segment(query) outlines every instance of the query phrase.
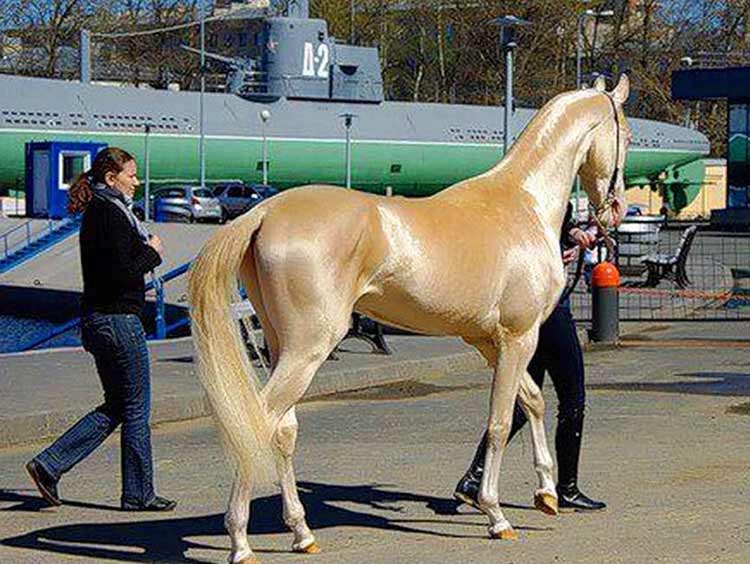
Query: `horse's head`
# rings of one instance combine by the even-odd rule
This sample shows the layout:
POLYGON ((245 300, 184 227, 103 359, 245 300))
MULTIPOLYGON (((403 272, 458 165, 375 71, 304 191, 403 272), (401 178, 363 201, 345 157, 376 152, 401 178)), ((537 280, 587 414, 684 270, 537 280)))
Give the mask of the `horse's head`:
POLYGON ((579 171, 582 184, 594 209, 594 215, 602 227, 617 227, 621 221, 625 212, 624 185, 624 169, 626 153, 632 136, 623 111, 623 105, 629 94, 629 81, 626 75, 622 75, 613 91, 607 93, 603 79, 597 81, 595 88, 608 101, 609 113, 592 132, 592 140, 579 171))

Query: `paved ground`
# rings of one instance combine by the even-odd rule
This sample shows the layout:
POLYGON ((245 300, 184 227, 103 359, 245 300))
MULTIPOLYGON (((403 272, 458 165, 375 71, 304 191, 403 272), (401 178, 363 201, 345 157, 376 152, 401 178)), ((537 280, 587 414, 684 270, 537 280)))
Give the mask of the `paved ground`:
MULTIPOLYGON (((78 347, 17 354, 0 355, 0 448, 57 435, 101 401, 101 389, 91 356, 78 347)), ((364 387, 375 383, 479 369, 485 365, 479 354, 458 339, 410 336, 388 336, 387 340, 393 350, 391 357, 369 354, 370 346, 360 341, 349 339, 342 344, 338 360, 329 360, 323 365, 308 392, 311 396, 364 387)), ((192 341, 188 339, 150 343, 152 378, 152 421, 159 422, 189 419, 209 415, 210 409, 194 372, 192 341)))
MULTIPOLYGON (((747 509, 750 423, 750 350, 744 340, 748 326, 696 324, 645 331, 654 341, 644 347, 588 353, 590 405, 582 473, 588 492, 606 498, 610 509, 598 515, 572 514, 549 518, 529 508, 534 481, 528 432, 512 445, 504 464, 501 489, 508 516, 522 535, 516 543, 487 540, 485 517, 470 510, 457 513, 449 495, 470 456, 485 416, 487 372, 429 379, 388 390, 372 390, 362 399, 306 403, 300 409, 302 433, 297 465, 303 501, 325 553, 304 560, 329 563, 455 562, 602 563, 659 562, 670 563, 747 563, 750 546, 747 509), (711 335, 728 346, 702 348, 689 341, 682 348, 672 348, 679 340, 711 335)), ((159 491, 181 501, 177 513, 164 517, 125 514, 110 510, 118 503, 117 444, 114 438, 64 480, 61 488, 68 505, 56 510, 42 510, 23 473, 21 464, 35 451, 30 447, 0 450, 0 562, 224 562, 229 544, 222 528, 222 515, 230 480, 209 421, 162 425, 154 431, 159 491)), ((266 487, 253 503, 252 543, 265 563, 300 562, 289 550, 291 539, 280 519, 279 497, 266 487)), ((551 409, 547 428, 555 426, 551 409)))

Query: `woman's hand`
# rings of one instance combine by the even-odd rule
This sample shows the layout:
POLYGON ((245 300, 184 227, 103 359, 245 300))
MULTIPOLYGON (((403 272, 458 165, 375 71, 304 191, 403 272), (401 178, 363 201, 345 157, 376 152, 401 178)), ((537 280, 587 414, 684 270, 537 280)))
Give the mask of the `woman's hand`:
POLYGON ((573 247, 563 251, 562 257, 564 266, 573 262, 577 259, 580 252, 579 247, 573 247))
POLYGON ((580 249, 590 249, 595 245, 596 241, 596 235, 588 231, 585 231, 579 228, 575 227, 569 231, 569 235, 570 239, 577 244, 580 249))
POLYGON ((151 234, 153 235, 149 235, 148 243, 147 244, 153 248, 160 256, 163 255, 163 246, 160 238, 156 235, 151 234))

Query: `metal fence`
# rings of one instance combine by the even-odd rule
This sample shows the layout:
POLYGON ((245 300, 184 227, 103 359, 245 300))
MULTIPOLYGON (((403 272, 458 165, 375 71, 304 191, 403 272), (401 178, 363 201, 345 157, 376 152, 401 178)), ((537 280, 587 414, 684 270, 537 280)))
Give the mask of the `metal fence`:
MULTIPOLYGON (((682 236, 691 223, 673 223, 666 227, 653 225, 651 231, 643 230, 635 237, 631 226, 626 223, 616 237, 621 253, 617 260, 621 275, 619 310, 621 320, 640 321, 661 320, 665 321, 696 320, 750 320, 750 234, 709 231, 709 225, 698 225, 698 230, 684 261, 688 282, 683 288, 674 280, 663 278, 656 284, 649 280, 644 258, 659 256, 663 258, 676 255, 682 236)), ((590 269, 593 265, 589 264, 584 270, 584 275, 571 296, 571 302, 575 318, 584 321, 591 320, 591 296, 588 282, 590 269)))

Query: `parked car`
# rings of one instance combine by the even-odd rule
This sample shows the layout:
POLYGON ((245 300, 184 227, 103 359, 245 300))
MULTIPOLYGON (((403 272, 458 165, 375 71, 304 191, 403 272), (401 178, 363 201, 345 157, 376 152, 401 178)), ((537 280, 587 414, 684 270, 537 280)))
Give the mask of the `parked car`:
POLYGON ((626 216, 631 217, 638 217, 646 215, 646 211, 643 205, 637 204, 632 204, 627 207, 626 216))
POLYGON ((252 184, 250 187, 254 189, 255 191, 259 193, 265 198, 269 198, 279 193, 278 189, 266 184, 252 184))
POLYGON ((249 186, 238 182, 233 183, 223 183, 215 185, 213 189, 213 195, 219 200, 222 210, 224 219, 232 219, 244 213, 259 203, 266 198, 271 196, 279 191, 267 185, 257 184, 249 186))
MULTIPOLYGON (((150 194, 149 216, 160 220, 173 219, 191 222, 202 221, 212 221, 221 222, 223 218, 221 205, 208 189, 187 185, 161 187, 150 194)), ((144 200, 142 199, 134 204, 133 211, 138 218, 144 219, 144 200)))

